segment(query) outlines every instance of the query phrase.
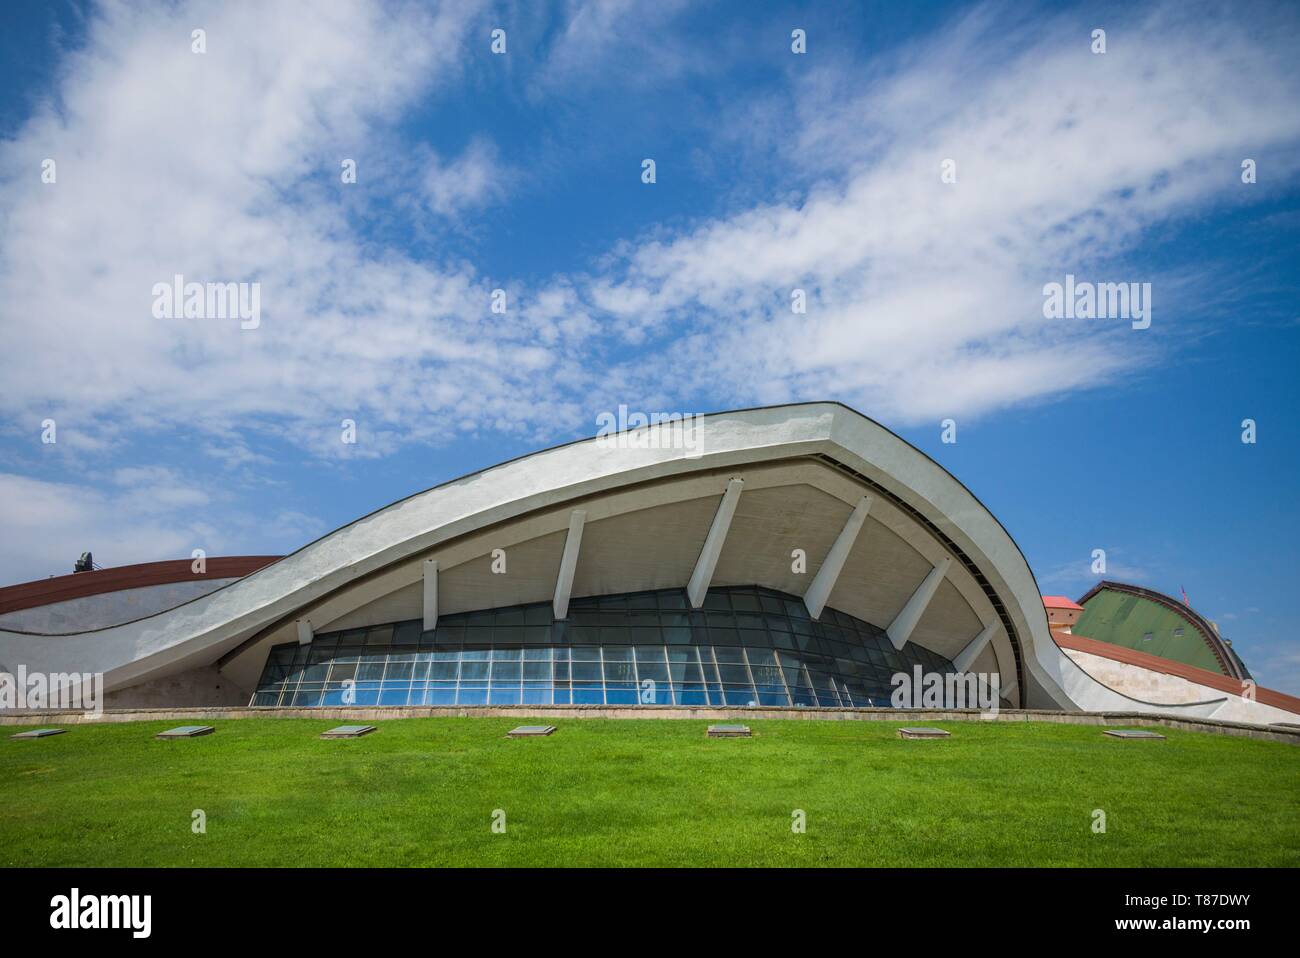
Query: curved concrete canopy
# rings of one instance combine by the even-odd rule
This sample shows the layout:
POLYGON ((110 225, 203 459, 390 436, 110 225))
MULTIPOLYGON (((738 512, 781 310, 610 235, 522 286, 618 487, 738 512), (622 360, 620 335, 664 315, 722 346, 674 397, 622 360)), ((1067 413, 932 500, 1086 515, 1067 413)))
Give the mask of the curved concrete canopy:
POLYGON ((1000 671, 1014 705, 1209 714, 1219 702, 1163 706, 1130 699, 1091 678, 1055 645, 1033 575, 1015 543, 989 511, 945 469, 879 424, 838 403, 811 403, 719 413, 704 417, 688 446, 671 426, 652 426, 544 450, 429 489, 368 515, 231 585, 159 614, 109 628, 56 636, 0 630, 0 661, 47 672, 103 672, 109 691, 217 661, 248 684, 270 644, 364 616, 406 608, 430 559, 439 574, 438 601, 506 605, 537 589, 554 590, 576 512, 583 512, 586 530, 569 575, 575 595, 696 584, 705 565, 704 586, 750 576, 748 582, 807 595, 823 565, 829 570, 817 587, 831 606, 889 628, 895 642, 918 641, 951 658, 969 650, 972 671, 1000 671), (474 579, 492 548, 510 548, 520 574, 492 580, 490 596, 474 579), (798 589, 792 588, 788 570, 792 548, 804 545, 809 567, 798 589))

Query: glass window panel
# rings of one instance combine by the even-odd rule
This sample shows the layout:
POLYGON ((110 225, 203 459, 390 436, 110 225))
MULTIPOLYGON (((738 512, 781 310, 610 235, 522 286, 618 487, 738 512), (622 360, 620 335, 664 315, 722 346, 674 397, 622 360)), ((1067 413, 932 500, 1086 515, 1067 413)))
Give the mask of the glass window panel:
POLYGON ((508 626, 521 626, 525 624, 525 614, 522 607, 511 607, 496 610, 496 616, 494 625, 497 627, 508 626))
POLYGON ((706 610, 712 610, 729 612, 731 608, 730 602, 726 590, 715 589, 709 591, 706 595, 703 607, 706 610))
POLYGON ((632 683, 606 683, 605 698, 606 704, 616 704, 633 705, 638 704, 639 691, 636 685, 632 683))
POLYGON ((392 641, 394 645, 413 645, 419 642, 422 630, 421 621, 416 620, 402 623, 395 628, 392 641))
POLYGON ((412 676, 413 662, 409 661, 400 661, 395 658, 390 658, 388 668, 384 677, 386 681, 397 680, 410 680, 412 676))
POLYGON ((637 675, 640 682, 649 679, 661 683, 666 683, 669 679, 669 671, 666 663, 661 660, 654 662, 644 662, 638 659, 637 668, 637 675))
POLYGON ((506 682, 519 682, 522 677, 522 662, 507 662, 493 661, 491 677, 494 684, 499 681, 506 682))
POLYGON ((601 664, 597 662, 576 661, 572 663, 572 679, 580 681, 599 681, 602 677, 602 671, 601 664))
POLYGON ((489 704, 498 705, 516 705, 521 703, 521 688, 517 685, 504 687, 493 685, 490 691, 489 704))
POLYGON ((367 658, 358 663, 356 675, 357 680, 375 680, 382 679, 386 665, 386 656, 367 658))
POLYGON ((572 704, 603 704, 603 688, 600 684, 582 683, 574 683, 572 687, 572 704))
POLYGON ((658 594, 658 605, 661 610, 666 610, 685 609, 688 605, 687 598, 684 590, 666 590, 658 594))
POLYGON ((424 695, 424 705, 455 705, 457 691, 454 684, 440 683, 433 683, 428 686, 424 695))
POLYGON ((542 648, 525 648, 523 657, 525 661, 542 661, 549 662, 552 657, 552 650, 549 646, 542 648))
POLYGON ((633 648, 624 646, 625 647, 609 648, 604 649, 604 658, 605 662, 618 661, 631 661, 633 657, 633 648))
POLYGON ((552 665, 549 661, 543 662, 528 661, 523 664, 523 677, 525 681, 534 681, 549 680, 552 676, 552 665))
POLYGON ((703 676, 698 661, 692 662, 675 661, 670 664, 670 671, 671 679, 675 684, 685 682, 699 683, 703 682, 703 676))
POLYGON ((721 680, 724 684, 748 684, 750 679, 748 668, 742 665, 719 665, 718 669, 721 680))
POLYGON ((393 628, 390 624, 389 626, 375 627, 367 630, 365 645, 369 646, 387 646, 392 644, 393 628))
POLYGON ((752 687, 744 686, 724 686, 725 704, 742 706, 757 705, 757 697, 752 687))
POLYGON ((459 667, 459 660, 453 659, 449 661, 445 660, 432 662, 428 677, 435 680, 453 680, 457 678, 459 667))
POLYGON ((683 685, 676 690, 677 703, 684 705, 709 705, 707 695, 703 685, 699 683, 688 683, 683 685))
POLYGON ((462 681, 469 680, 485 680, 488 675, 489 663, 484 661, 468 661, 462 660, 461 667, 460 677, 462 681))
POLYGON ((461 685, 458 691, 457 702, 458 705, 482 705, 487 704, 487 698, 488 692, 486 686, 479 685, 469 686, 461 685))

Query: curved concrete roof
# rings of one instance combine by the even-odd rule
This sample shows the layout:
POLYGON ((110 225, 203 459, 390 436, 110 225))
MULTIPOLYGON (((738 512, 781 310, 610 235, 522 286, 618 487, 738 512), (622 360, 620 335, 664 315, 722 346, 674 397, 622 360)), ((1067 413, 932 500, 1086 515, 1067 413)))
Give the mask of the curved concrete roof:
MULTIPOLYGON (((696 448, 665 441, 667 429, 652 426, 619 434, 617 442, 592 438, 548 449, 439 485, 363 517, 232 584, 150 618, 89 632, 44 636, 0 630, 0 664, 52 672, 103 672, 109 690, 219 659, 275 634, 307 609, 324 609, 334 618, 410 583, 419 560, 481 547, 485 529, 502 536, 531 527, 534 542, 552 542, 563 525, 554 524, 579 503, 610 519, 632 516, 633 521, 607 527, 646 538, 657 549, 697 547, 653 532, 653 525, 635 521, 639 509, 677 504, 680 514, 711 515, 730 476, 764 478, 772 488, 808 484, 839 501, 845 514, 864 494, 878 503, 884 524, 938 570, 941 586, 960 593, 980 624, 997 630, 995 666, 1023 705, 1043 707, 1138 710, 1207 715, 1218 703, 1171 706, 1140 702, 1109 689, 1083 671, 1053 643, 1037 583, 1011 536, 969 490, 929 457, 874 421, 838 403, 810 403, 717 413, 703 418, 696 448)), ((664 581, 664 569, 653 555, 635 571, 644 581, 664 581)), ((918 588, 915 580, 898 580, 895 607, 918 588)), ((852 599, 852 588, 841 585, 831 596, 832 607, 852 599)), ((623 553, 636 554, 639 542, 631 540, 623 553)), ((596 575, 592 588, 612 583, 596 575)))

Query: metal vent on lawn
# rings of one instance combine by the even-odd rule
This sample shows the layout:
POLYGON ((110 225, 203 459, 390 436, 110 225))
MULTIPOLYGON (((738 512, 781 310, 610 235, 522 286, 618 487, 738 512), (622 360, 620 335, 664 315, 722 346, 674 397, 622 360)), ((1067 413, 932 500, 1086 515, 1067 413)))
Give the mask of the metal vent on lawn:
POLYGON ((740 725, 710 725, 707 730, 708 737, 715 738, 727 738, 752 737, 752 732, 748 726, 740 725))
POLYGON ((342 725, 321 733, 320 737, 324 739, 358 738, 376 731, 378 727, 371 725, 342 725))
POLYGON ((536 725, 532 726, 519 726, 507 733, 508 737, 514 738, 521 737, 529 737, 548 736, 552 734, 556 731, 556 727, 551 725, 536 725))
POLYGON ((21 740, 28 739, 37 739, 66 733, 67 729, 36 729, 22 732, 10 736, 11 739, 17 739, 21 740))
POLYGON ((1145 730, 1105 730, 1104 735, 1121 739, 1149 739, 1162 740, 1166 738, 1164 735, 1145 730))
POLYGON ((899 737, 905 739, 938 739, 950 737, 950 733, 948 731, 936 728, 924 727, 903 727, 898 729, 899 737))
POLYGON ((180 726, 157 734, 155 738, 164 739, 172 739, 189 738, 207 735, 214 731, 214 727, 210 726, 180 726))

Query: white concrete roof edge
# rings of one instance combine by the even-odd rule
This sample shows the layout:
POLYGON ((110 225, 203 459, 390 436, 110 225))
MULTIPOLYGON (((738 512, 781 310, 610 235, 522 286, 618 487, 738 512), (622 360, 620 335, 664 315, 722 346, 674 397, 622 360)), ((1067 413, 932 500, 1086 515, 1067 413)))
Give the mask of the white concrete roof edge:
POLYGON ((681 448, 638 448, 593 438, 546 449, 422 491, 352 522, 236 583, 150 618, 90 632, 45 636, 0 631, 2 660, 48 671, 104 671, 109 690, 129 684, 213 646, 229 648, 294 611, 377 569, 427 551, 458 535, 543 508, 642 481, 822 452, 869 477, 913 507, 958 544, 994 584, 1021 639, 1022 660, 1038 688, 1062 708, 1162 710, 1195 714, 1192 707, 1156 706, 1126 697, 1091 678, 1053 643, 1033 573, 1009 534, 968 489, 936 462, 879 424, 841 404, 820 402, 716 413, 705 417, 700 453, 681 448))

